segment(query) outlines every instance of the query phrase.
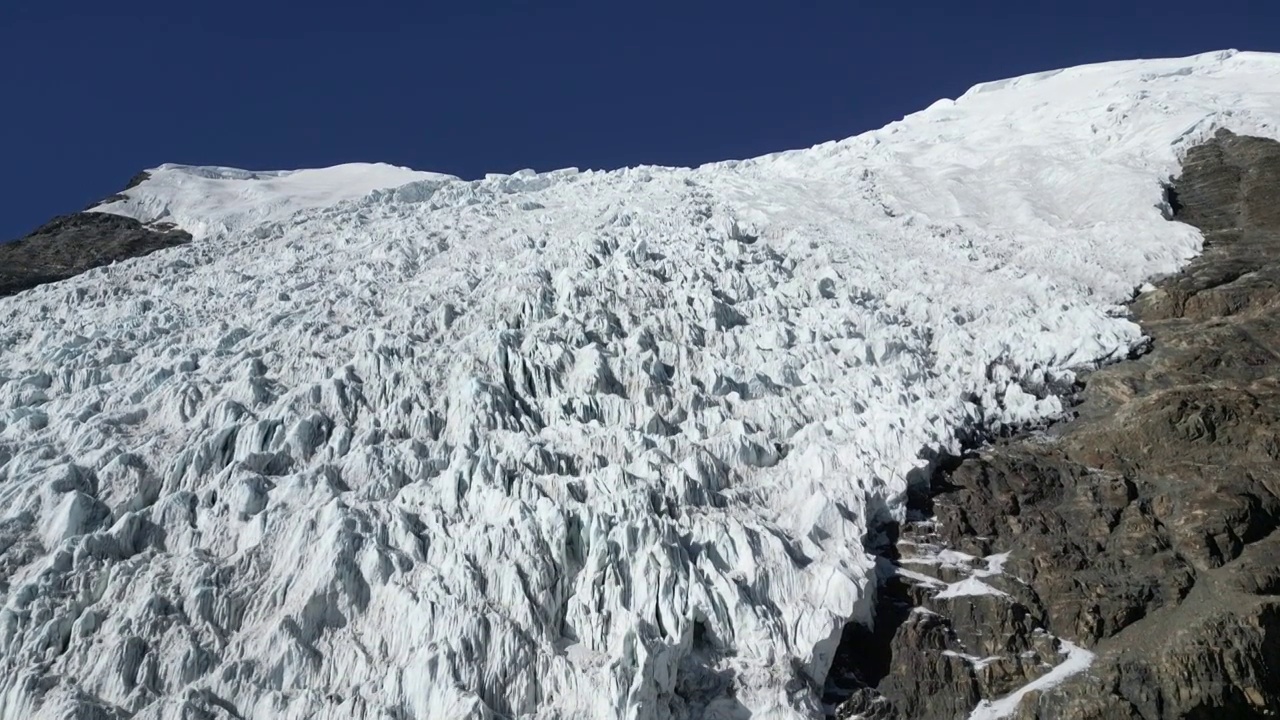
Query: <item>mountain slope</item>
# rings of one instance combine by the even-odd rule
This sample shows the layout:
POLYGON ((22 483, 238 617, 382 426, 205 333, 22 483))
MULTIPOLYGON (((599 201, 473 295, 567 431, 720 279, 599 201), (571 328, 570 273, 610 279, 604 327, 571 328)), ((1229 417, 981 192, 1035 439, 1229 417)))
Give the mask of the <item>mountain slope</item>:
POLYGON ((1213 139, 1189 150, 1170 194, 1176 218, 1204 231, 1206 251, 1181 270, 1146 287, 1129 308, 1152 339, 1148 352, 1089 374, 1070 422, 989 442, 934 474, 929 490, 913 491, 910 516, 880 551, 883 576, 874 633, 849 627, 828 678, 828 696, 841 718, 938 720, 1010 717, 1073 720, 1124 718, 1270 718, 1280 706, 1280 473, 1275 472, 1280 418, 1276 379, 1280 330, 1275 311, 1280 270, 1280 142, 1219 131, 1213 139))
POLYGON ((1164 190, 1184 151, 1223 128, 1270 137, 1280 136, 1280 56, 1225 52, 1191 58, 1092 66, 987 84, 874 132, 807 150, 697 168, 515 174, 471 182, 374 165, 277 174, 165 165, 97 211, 182 227, 195 241, 0 300, 0 717, 649 718, 820 717, 822 684, 847 621, 871 622, 877 577, 863 542, 886 521, 903 519, 906 488, 927 476, 928 460, 975 432, 1056 416, 1076 369, 1128 355, 1144 338, 1120 307, 1147 278, 1176 270, 1200 249, 1199 233, 1168 221, 1164 190))
POLYGON ((17 241, 0 245, 0 296, 10 295, 46 283, 59 281, 112 262, 133 258, 190 241, 191 235, 175 228, 156 226, 148 227, 131 218, 96 212, 81 212, 53 219, 17 241))

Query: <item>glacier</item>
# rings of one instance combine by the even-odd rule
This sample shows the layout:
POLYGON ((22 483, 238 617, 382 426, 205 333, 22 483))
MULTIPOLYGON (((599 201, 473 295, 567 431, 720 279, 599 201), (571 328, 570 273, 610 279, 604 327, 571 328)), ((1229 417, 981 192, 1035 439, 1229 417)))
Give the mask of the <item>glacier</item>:
MULTIPOLYGON (((1227 51, 1177 59, 1104 63, 983 84, 878 130, 813 148, 692 168, 526 171, 473 181, 372 163, 282 173, 166 165, 96 210, 186 228, 196 241, 0 299, 0 718, 379 718, 793 719, 822 717, 821 689, 845 624, 874 622, 875 562, 863 543, 904 511, 906 489, 974 434, 1054 419, 1077 371, 1129 355, 1145 340, 1122 306, 1151 278, 1176 271, 1201 249, 1197 230, 1171 221, 1164 188, 1185 150, 1219 130, 1280 138, 1280 55, 1227 51)), ((1088 665, 1080 650, 1053 677, 1088 665)))

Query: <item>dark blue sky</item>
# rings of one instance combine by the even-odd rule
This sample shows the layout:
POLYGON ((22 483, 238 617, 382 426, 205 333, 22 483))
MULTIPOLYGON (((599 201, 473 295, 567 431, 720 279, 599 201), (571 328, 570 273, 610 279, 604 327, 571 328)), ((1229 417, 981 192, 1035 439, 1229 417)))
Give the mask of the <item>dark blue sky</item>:
POLYGON ((16 237, 56 214, 72 211, 121 187, 135 171, 167 161, 266 169, 321 166, 350 161, 382 161, 470 177, 515 169, 606 168, 638 164, 691 164, 805 146, 871 129, 985 80, 1094 61, 1189 54, 1226 48, 1280 50, 1280 3, 1251 0, 1132 2, 1081 0, 1059 3, 920 0, 904 3, 774 1, 528 2, 248 2, 240 0, 8 2, 0 10, 0 239, 16 237))

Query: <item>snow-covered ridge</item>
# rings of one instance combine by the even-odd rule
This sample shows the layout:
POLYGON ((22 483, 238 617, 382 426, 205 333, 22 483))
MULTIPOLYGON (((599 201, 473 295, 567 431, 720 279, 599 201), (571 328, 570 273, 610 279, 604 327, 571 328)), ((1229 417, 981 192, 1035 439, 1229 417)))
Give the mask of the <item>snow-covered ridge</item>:
POLYGON ((411 182, 455 180, 454 176, 421 171, 380 163, 350 163, 326 168, 280 171, 250 171, 233 168, 165 164, 148 171, 149 179, 92 210, 127 216, 146 222, 171 222, 198 237, 239 232, 251 227, 268 227, 302 210, 335 206, 341 202, 358 199, 375 190, 402 186, 411 182))
POLYGON ((1196 231, 1164 220, 1161 183, 1176 172, 1180 151, 1220 127, 1276 138, 1280 111, 1280 56, 1218 52, 1193 58, 1095 65, 986 85, 873 132, 806 150, 702 167, 506 175, 471 181, 374 165, 276 174, 165 165, 102 211, 184 226, 198 241, 0 300, 0 719, 91 717, 121 708, 136 717, 431 718, 817 718, 819 689, 846 620, 869 620, 875 572, 861 540, 880 518, 895 516, 923 453, 954 446, 973 425, 1037 421, 1062 408, 1047 390, 1077 367, 1125 354, 1141 337, 1120 306, 1147 277, 1173 271, 1200 249, 1196 231))

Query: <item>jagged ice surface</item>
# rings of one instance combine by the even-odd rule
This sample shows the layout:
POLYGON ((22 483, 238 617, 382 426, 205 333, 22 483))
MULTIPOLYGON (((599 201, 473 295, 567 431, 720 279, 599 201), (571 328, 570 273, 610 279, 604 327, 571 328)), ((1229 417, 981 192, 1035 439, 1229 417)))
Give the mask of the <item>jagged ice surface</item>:
POLYGON ((1121 306, 1149 276, 1173 271, 1200 249, 1196 230, 1165 221, 1161 183, 1176 173, 1180 151, 1222 127, 1276 138, 1280 109, 1280 57, 1226 52, 1186 59, 1106 64, 988 84, 874 132, 807 150, 697 168, 512 174, 473 182, 376 165, 277 174, 165 165, 102 211, 183 225, 197 241, 0 300, 0 718, 660 718, 817 718, 821 686, 846 620, 870 621, 876 576, 863 537, 885 519, 901 516, 904 491, 928 457, 976 427, 1034 422, 1062 410, 1054 392, 1075 368, 1125 355, 1142 337, 1121 306))

